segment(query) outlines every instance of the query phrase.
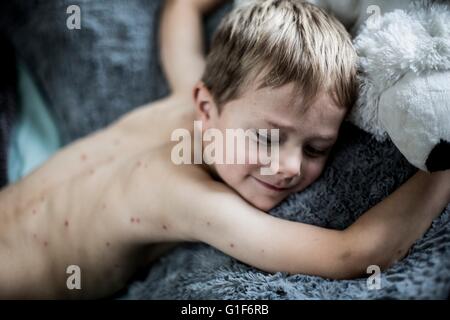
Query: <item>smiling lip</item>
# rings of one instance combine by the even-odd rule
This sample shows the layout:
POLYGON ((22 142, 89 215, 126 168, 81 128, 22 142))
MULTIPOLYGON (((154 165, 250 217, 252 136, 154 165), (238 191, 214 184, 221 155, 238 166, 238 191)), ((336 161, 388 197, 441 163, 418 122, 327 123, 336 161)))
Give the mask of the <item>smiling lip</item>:
POLYGON ((256 178, 252 176, 256 181, 266 188, 274 191, 281 192, 286 191, 293 188, 283 188, 277 187, 273 185, 267 183, 256 178))

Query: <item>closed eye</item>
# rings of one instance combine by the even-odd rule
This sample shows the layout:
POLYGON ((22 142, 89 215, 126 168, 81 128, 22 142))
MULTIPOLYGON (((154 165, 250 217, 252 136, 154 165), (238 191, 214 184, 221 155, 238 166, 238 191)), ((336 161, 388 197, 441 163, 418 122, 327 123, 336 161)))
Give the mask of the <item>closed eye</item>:
POLYGON ((258 132, 260 131, 256 130, 256 136, 258 141, 262 143, 271 144, 271 137, 269 136, 264 135, 258 132))
POLYGON ((308 146, 304 148, 307 155, 314 158, 321 157, 327 155, 327 154, 331 148, 320 149, 312 147, 313 146, 308 146))

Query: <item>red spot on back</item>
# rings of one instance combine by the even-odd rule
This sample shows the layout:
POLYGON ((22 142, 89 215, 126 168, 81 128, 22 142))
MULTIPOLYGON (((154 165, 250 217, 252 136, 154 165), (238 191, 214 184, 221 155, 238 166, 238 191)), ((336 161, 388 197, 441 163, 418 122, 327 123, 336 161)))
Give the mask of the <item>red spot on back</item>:
POLYGON ((136 218, 136 223, 140 223, 140 218, 136 218))
POLYGON ((84 161, 87 159, 87 156, 84 154, 81 154, 80 158, 83 162, 84 161))
POLYGON ((212 224, 208 221, 207 220, 207 225, 210 226, 212 224))
POLYGON ((110 246, 110 242, 106 242, 106 246, 109 247, 110 246))
POLYGON ((37 239, 37 235, 35 234, 33 234, 33 238, 36 239, 37 239))
POLYGON ((134 223, 135 221, 134 217, 133 219, 132 217, 130 220, 131 223, 134 223))
POLYGON ((234 246, 234 244, 232 243, 230 243, 230 247, 233 248, 234 246))
POLYGON ((37 213, 36 209, 33 209, 32 212, 33 215, 37 213))
POLYGON ((48 246, 48 242, 46 241, 44 241, 43 244, 46 248, 48 246))
POLYGON ((90 175, 92 175, 96 172, 95 171, 94 169, 90 169, 89 172, 90 175))
POLYGON ((162 226, 164 230, 167 230, 169 228, 165 225, 162 226))
POLYGON ((68 227, 69 225, 69 221, 67 220, 66 219, 64 223, 65 227, 68 227))
POLYGON ((141 167, 142 165, 142 161, 139 160, 136 164, 137 167, 141 167))

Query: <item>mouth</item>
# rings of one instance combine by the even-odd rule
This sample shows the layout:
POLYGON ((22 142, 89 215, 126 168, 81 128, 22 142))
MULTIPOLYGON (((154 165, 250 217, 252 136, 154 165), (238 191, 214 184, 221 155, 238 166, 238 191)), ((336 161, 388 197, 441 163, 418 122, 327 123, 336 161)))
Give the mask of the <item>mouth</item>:
POLYGON ((279 187, 268 183, 258 179, 257 177, 251 176, 257 183, 267 189, 278 192, 285 192, 293 189, 295 187, 279 187))

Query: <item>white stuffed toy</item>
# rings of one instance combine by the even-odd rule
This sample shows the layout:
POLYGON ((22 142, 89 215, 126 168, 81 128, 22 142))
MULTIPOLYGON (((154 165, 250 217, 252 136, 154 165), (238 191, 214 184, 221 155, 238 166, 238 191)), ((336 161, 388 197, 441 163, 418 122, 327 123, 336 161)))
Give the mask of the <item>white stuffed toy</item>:
POLYGON ((389 137, 410 163, 423 171, 436 171, 450 169, 450 5, 433 3, 423 1, 415 4, 406 10, 396 10, 366 23, 355 39, 354 44, 360 58, 361 82, 360 96, 352 112, 348 119, 362 129, 371 133, 381 142, 389 137))

